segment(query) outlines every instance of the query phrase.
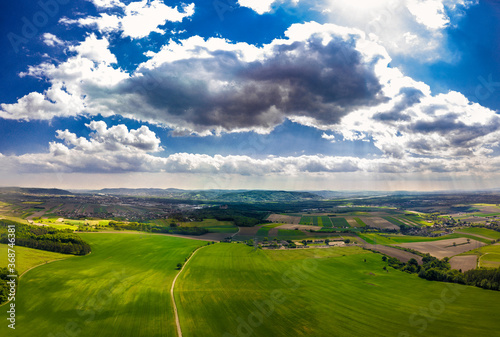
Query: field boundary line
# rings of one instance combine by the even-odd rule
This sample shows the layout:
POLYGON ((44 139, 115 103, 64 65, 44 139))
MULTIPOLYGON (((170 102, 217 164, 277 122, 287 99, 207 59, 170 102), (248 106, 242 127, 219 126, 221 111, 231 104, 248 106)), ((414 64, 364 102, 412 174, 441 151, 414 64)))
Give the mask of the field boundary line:
POLYGON ((174 289, 176 281, 178 277, 182 272, 188 263, 191 259, 196 253, 197 252, 203 248, 208 247, 206 246, 207 245, 196 248, 190 256, 185 262, 175 277, 172 284, 170 292, 174 310, 176 324, 177 332, 178 337, 182 337, 182 331, 181 329, 179 317, 174 295, 174 289))

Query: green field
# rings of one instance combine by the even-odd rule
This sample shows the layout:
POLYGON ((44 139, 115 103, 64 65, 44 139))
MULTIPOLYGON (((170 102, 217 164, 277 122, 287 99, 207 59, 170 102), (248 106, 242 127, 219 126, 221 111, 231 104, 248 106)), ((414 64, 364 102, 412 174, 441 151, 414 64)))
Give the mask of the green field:
POLYGON ((485 267, 496 268, 500 267, 500 245, 498 244, 494 244, 496 245, 491 245, 482 247, 478 249, 481 255, 479 262, 480 267, 485 267))
POLYGON ((366 225, 359 217, 355 217, 354 220, 357 222, 358 226, 356 227, 366 227, 366 225))
POLYGON ((281 223, 275 223, 277 224, 272 224, 266 225, 262 227, 258 230, 256 235, 259 236, 268 236, 269 231, 273 228, 278 227, 284 225, 281 223))
POLYGON ((330 218, 331 222, 332 222, 334 227, 340 228, 347 227, 351 227, 345 218, 336 218, 334 217, 330 218))
POLYGON ((321 217, 317 217, 318 221, 318 226, 326 227, 328 228, 333 226, 331 219, 327 216, 319 216, 321 217))
POLYGON ((396 218, 395 217, 387 216, 382 217, 382 218, 399 227, 402 226, 407 226, 407 225, 396 218))
POLYGON ((205 228, 211 232, 222 233, 234 233, 238 232, 238 227, 234 225, 232 221, 219 221, 215 219, 205 219, 201 222, 184 222, 180 223, 181 226, 190 227, 200 227, 205 228))
POLYGON ((302 216, 301 220, 300 220, 299 224, 304 225, 310 225, 324 227, 332 227, 332 223, 329 217, 327 216, 302 216))
MULTIPOLYGON (((16 268, 19 274, 21 274, 30 268, 56 260, 69 258, 73 256, 73 255, 62 254, 53 252, 38 250, 20 246, 15 246, 16 262, 16 268)), ((7 253, 9 247, 5 244, 0 244, 0 267, 6 267, 8 263, 7 259, 8 257, 7 253)))
POLYGON ((476 288, 423 280, 414 275, 390 269, 389 273, 384 272, 381 256, 355 247, 329 249, 285 251, 261 251, 239 244, 218 244, 204 249, 190 261, 188 270, 179 277, 176 298, 180 306, 179 313, 184 336, 326 336, 492 336, 500 327, 497 318, 490 313, 497 311, 500 293, 476 288))
POLYGON ((30 271, 21 278, 16 303, 16 330, 7 329, 7 323, 0 326, 0 336, 77 336, 108 337, 158 336, 176 336, 174 315, 170 294, 171 283, 177 272, 176 264, 183 261, 197 247, 206 242, 160 235, 88 233, 79 235, 92 245, 92 254, 82 257, 73 257, 41 266, 30 271))
POLYGON ((434 241, 449 239, 464 238, 468 238, 483 242, 488 244, 491 243, 491 240, 481 238, 471 235, 454 233, 437 237, 412 236, 406 235, 389 234, 367 233, 358 233, 358 237, 359 236, 366 241, 371 244, 376 244, 389 245, 407 243, 415 242, 434 241))
POLYGON ((313 221, 312 222, 312 217, 308 216, 302 216, 300 221, 299 224, 302 225, 312 225, 313 221))
POLYGON ((307 235, 303 233, 303 232, 299 230, 279 229, 278 230, 278 238, 283 240, 294 239, 298 239, 307 237, 307 235))
POLYGON ((408 220, 419 226, 428 226, 433 224, 426 221, 420 216, 416 214, 412 213, 407 213, 404 215, 404 219, 408 220))
POLYGON ((469 228, 465 228, 458 230, 461 232, 480 235, 493 239, 500 239, 500 232, 493 230, 485 228, 471 227, 469 228))

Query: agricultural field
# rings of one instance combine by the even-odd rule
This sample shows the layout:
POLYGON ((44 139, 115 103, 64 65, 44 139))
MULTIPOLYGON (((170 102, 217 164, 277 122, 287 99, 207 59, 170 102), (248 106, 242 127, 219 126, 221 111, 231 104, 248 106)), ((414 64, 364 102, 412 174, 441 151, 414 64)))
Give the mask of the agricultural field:
POLYGON ((461 270, 464 272, 468 270, 476 269, 477 265, 478 257, 475 255, 458 255, 460 256, 455 256, 450 259, 450 265, 452 269, 461 270))
POLYGON ((354 221, 358 224, 354 226, 356 227, 365 227, 367 226, 366 223, 364 223, 359 217, 354 217, 354 219, 353 217, 354 221))
POLYGON ((399 244, 399 246, 416 250, 423 253, 428 253, 433 256, 441 259, 445 257, 449 257, 475 249, 485 245, 484 243, 476 240, 471 239, 468 243, 466 238, 457 238, 455 239, 448 239, 433 241, 422 242, 418 242, 399 244))
POLYGON ((383 218, 379 217, 363 217, 363 221, 367 226, 371 228, 384 229, 399 229, 399 226, 395 225, 392 223, 383 218))
POLYGON ((186 270, 178 278, 175 295, 178 306, 183 336, 288 336, 409 336, 419 332, 423 336, 487 336, 499 328, 497 317, 490 312, 496 312, 500 293, 458 285, 427 281, 410 274, 389 268, 389 273, 381 269, 385 265, 380 255, 355 247, 280 251, 256 250, 241 244, 218 244, 205 248, 193 257, 186 270), (426 309, 433 310, 444 294, 449 296, 439 315, 425 316, 426 309))
POLYGON ((363 246, 368 249, 379 252, 386 255, 390 257, 394 257, 402 262, 407 262, 412 258, 416 260, 420 264, 422 264, 422 257, 418 255, 399 249, 393 247, 376 244, 370 244, 363 246))
POLYGON ((234 223, 230 221, 219 221, 215 219, 205 219, 201 222, 184 222, 178 223, 182 226, 189 227, 198 227, 205 228, 211 232, 220 233, 234 233, 238 232, 238 227, 234 225, 234 223))
POLYGON ((28 272, 21 278, 16 303, 16 331, 9 330, 6 323, 0 326, 0 336, 38 337, 43 336, 67 336, 67 332, 79 331, 79 336, 111 337, 134 336, 177 336, 170 290, 173 279, 178 272, 176 264, 185 260, 192 251, 207 242, 160 235, 88 233, 79 235, 92 245, 92 254, 81 257, 74 257, 40 266, 28 272))
POLYGON ((458 230, 457 232, 470 234, 489 239, 500 239, 500 232, 493 230, 485 228, 474 227, 470 227, 468 228, 463 228, 458 230))
POLYGON ((278 235, 277 234, 277 230, 270 234, 269 232, 273 229, 275 228, 284 225, 281 223, 276 223, 274 224, 266 225, 261 227, 257 232, 256 235, 259 236, 263 236, 265 237, 269 235, 274 236, 278 235))
MULTIPOLYGON (((16 268, 19 274, 23 273, 31 268, 51 262, 57 260, 66 259, 72 257, 72 255, 63 254, 52 252, 39 250, 20 246, 15 246, 16 256, 16 268)), ((8 263, 7 258, 8 246, 5 244, 0 244, 0 267, 7 266, 8 263)))
POLYGON ((330 219, 333 224, 333 227, 342 228, 347 227, 351 227, 351 226, 348 221, 344 218, 331 217, 330 219))
POLYGON ((500 267, 500 244, 494 244, 496 245, 492 245, 480 248, 479 250, 482 254, 479 258, 479 266, 482 267, 496 268, 500 267))
POLYGON ((301 216, 295 216, 279 214, 270 214, 266 220, 270 222, 277 223, 290 224, 294 224, 298 225, 301 220, 301 216))

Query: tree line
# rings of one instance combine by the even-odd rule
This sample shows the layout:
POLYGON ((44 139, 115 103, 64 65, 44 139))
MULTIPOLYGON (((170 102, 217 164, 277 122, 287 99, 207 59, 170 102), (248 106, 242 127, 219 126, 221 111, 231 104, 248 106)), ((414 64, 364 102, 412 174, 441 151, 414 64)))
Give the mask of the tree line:
POLYGON ((125 223, 113 221, 109 221, 109 226, 114 228, 116 230, 126 230, 141 231, 155 233, 177 234, 192 235, 201 235, 205 234, 209 232, 207 229, 199 227, 170 226, 170 227, 134 222, 129 223, 125 223))
POLYGON ((419 277, 427 280, 447 282, 475 286, 492 290, 500 290, 500 268, 483 268, 471 270, 463 272, 461 270, 451 269, 448 257, 441 260, 427 254, 425 254, 422 261, 424 263, 420 266, 417 261, 412 258, 406 264, 393 257, 386 258, 384 255, 383 260, 388 262, 389 266, 410 273, 417 273, 419 277))
MULTIPOLYGON (((8 268, 0 268, 0 305, 8 300, 10 287, 7 281, 11 281, 13 279, 15 282, 17 288, 17 282, 18 282, 17 278, 9 278, 8 275, 10 275, 8 268)), ((17 271, 13 274, 17 275, 17 271)))
POLYGON ((80 255, 85 255, 91 253, 91 248, 89 244, 82 240, 79 236, 68 229, 60 230, 54 228, 38 226, 27 225, 8 220, 2 219, 0 222, 0 243, 8 244, 7 229, 8 225, 15 225, 16 229, 16 239, 15 244, 19 246, 67 254, 80 255))

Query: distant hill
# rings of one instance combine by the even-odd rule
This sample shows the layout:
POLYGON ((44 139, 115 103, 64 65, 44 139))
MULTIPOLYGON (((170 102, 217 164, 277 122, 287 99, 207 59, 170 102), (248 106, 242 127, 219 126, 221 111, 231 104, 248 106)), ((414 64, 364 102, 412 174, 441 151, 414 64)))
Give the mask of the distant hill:
POLYGON ((214 200, 220 195, 227 192, 227 190, 186 190, 171 188, 166 189, 148 188, 140 188, 136 189, 124 188, 116 188, 114 189, 108 188, 94 191, 85 191, 88 193, 95 193, 122 196, 151 197, 156 197, 187 200, 214 200))
POLYGON ((94 191, 85 191, 88 193, 95 193, 122 196, 151 197, 157 197, 187 200, 205 200, 227 202, 284 202, 310 200, 319 200, 324 199, 320 196, 310 192, 297 192, 279 191, 257 190, 186 190, 170 188, 168 189, 142 188, 137 189, 121 188, 112 189, 108 188, 94 191))
POLYGON ((54 188, 49 189, 45 188, 30 188, 8 187, 0 187, 0 193, 5 194, 24 194, 47 195, 73 195, 73 193, 69 192, 70 191, 54 188))
POLYGON ((314 200, 318 200, 322 199, 320 196, 309 192, 300 192, 278 191, 263 191, 257 190, 255 191, 235 192, 227 193, 220 195, 216 200, 224 201, 229 202, 288 202, 295 201, 314 200))

